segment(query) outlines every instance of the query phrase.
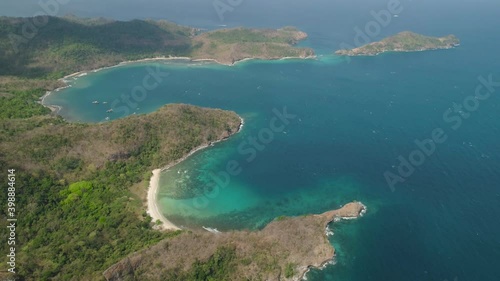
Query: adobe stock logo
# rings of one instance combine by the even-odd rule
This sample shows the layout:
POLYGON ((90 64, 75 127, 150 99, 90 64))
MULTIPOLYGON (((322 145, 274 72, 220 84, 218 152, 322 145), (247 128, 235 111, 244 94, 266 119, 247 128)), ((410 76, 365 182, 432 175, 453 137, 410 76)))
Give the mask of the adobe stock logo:
MULTIPOLYGON (((381 34, 383 28, 387 27, 393 22, 393 18, 398 15, 404 10, 402 5, 399 0, 389 0, 387 3, 386 9, 383 9, 377 12, 373 10, 369 12, 373 20, 368 21, 361 29, 358 25, 354 27, 354 34, 353 44, 342 42, 339 46, 339 50, 348 50, 357 48, 370 43, 378 36, 381 34)), ((347 59, 350 63, 350 58, 348 55, 347 59)))
MULTIPOLYGON (((445 143, 449 137, 444 129, 439 127, 432 130, 430 137, 421 141, 417 139, 414 141, 416 149, 410 152, 407 157, 400 155, 397 159, 399 163, 394 169, 385 171, 384 177, 389 187, 393 193, 398 183, 403 183, 414 174, 417 168, 425 163, 437 150, 437 145, 445 143)), ((442 115, 444 123, 450 126, 447 130, 456 131, 463 125, 464 121, 470 118, 473 112, 478 110, 482 102, 488 100, 496 90, 495 88, 500 87, 500 81, 493 81, 493 75, 490 74, 487 79, 482 76, 478 77, 479 82, 475 89, 475 93, 466 97, 459 103, 453 103, 451 107, 444 111, 442 115)))
POLYGON ((48 24, 49 20, 49 16, 56 16, 59 14, 61 5, 66 5, 71 0, 42 0, 38 1, 39 8, 41 9, 33 14, 32 18, 27 18, 22 26, 21 25, 20 35, 13 33, 9 34, 9 38, 12 48, 16 54, 19 52, 19 49, 22 44, 27 44, 31 40, 38 34, 39 30, 48 24))
POLYGON ((111 104, 111 111, 112 111, 119 115, 119 118, 124 117, 128 115, 138 107, 139 103, 143 102, 147 97, 148 93, 158 88, 161 83, 170 75, 169 72, 163 72, 159 64, 155 64, 155 68, 148 66, 146 68, 147 74, 143 78, 140 85, 137 85, 130 90, 130 94, 126 93, 125 94, 121 94, 120 98, 115 99, 111 104))
MULTIPOLYGON (((274 116, 270 120, 267 127, 261 128, 255 136, 250 136, 244 140, 238 145, 237 150, 238 154, 245 157, 244 161, 247 163, 253 162, 262 151, 265 150, 268 145, 274 141, 276 134, 283 132, 295 117, 297 116, 289 113, 286 106, 281 111, 276 108, 272 110, 274 116)), ((222 190, 229 186, 232 178, 239 175, 244 171, 240 164, 243 162, 232 159, 227 162, 225 169, 216 173, 210 172, 209 174, 211 181, 208 185, 204 187, 203 191, 196 197, 192 201, 194 208, 201 209, 208 207, 210 201, 218 196, 222 190)))
POLYGON ((243 0, 215 0, 212 4, 220 20, 220 21, 224 21, 224 14, 228 12, 232 12, 234 11, 236 7, 240 6, 243 2, 243 0))

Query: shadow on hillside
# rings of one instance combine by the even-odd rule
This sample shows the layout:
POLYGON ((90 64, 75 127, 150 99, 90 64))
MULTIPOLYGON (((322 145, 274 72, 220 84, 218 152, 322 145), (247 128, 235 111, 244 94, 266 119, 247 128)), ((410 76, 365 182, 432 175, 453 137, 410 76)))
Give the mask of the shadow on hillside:
POLYGON ((183 55, 188 54, 191 48, 191 36, 194 32, 193 28, 179 26, 166 21, 134 20, 126 22, 101 19, 80 19, 73 17, 63 18, 49 17, 46 25, 37 29, 32 38, 28 40, 20 36, 24 25, 34 19, 28 18, 14 18, 0 17, 0 75, 13 75, 28 78, 54 78, 67 73, 99 67, 130 59, 137 59, 154 56, 183 55), (15 45, 19 51, 15 53, 15 45))

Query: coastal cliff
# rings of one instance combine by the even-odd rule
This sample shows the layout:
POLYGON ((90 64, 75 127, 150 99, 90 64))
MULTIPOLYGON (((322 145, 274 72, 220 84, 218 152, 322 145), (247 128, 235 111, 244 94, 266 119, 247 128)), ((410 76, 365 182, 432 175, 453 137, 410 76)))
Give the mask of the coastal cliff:
POLYGON ((112 266, 103 273, 107 281, 129 280, 190 280, 195 276, 215 277, 215 280, 266 280, 285 281, 300 280, 312 268, 319 268, 334 258, 335 250, 329 243, 325 229, 330 222, 342 219, 353 219, 363 215, 366 210, 365 206, 357 201, 348 204, 337 210, 326 212, 322 214, 297 217, 280 217, 271 222, 263 229, 259 231, 236 231, 220 233, 213 233, 206 231, 186 231, 171 239, 167 239, 148 249, 135 253, 112 266), (210 267, 213 263, 217 263, 218 267, 210 267), (211 272, 204 271, 205 268, 211 268, 211 272))

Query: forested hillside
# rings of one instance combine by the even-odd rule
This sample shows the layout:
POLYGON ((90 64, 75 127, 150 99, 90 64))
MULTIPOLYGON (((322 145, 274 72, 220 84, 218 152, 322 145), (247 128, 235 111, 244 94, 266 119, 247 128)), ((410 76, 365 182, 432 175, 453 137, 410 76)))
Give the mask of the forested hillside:
POLYGON ((82 70, 89 70, 118 63, 123 61, 167 55, 188 55, 191 45, 190 41, 196 30, 193 28, 180 26, 166 21, 138 20, 128 21, 117 21, 102 19, 82 19, 71 17, 62 18, 48 17, 46 24, 36 30, 27 32, 26 24, 37 20, 26 18, 8 18, 2 17, 0 21, 0 75, 11 75, 28 78, 59 78, 67 74, 82 70))
MULTIPOLYGON (((152 169, 160 167, 180 158, 196 147, 227 137, 238 130, 241 121, 235 113, 220 110, 206 109, 185 105, 169 105, 150 115, 134 116, 102 124, 69 124, 59 117, 42 116, 25 119, 7 119, 0 122, 0 167, 6 173, 7 169, 16 169, 16 211, 19 217, 17 228, 17 260, 19 276, 28 280, 97 280, 102 279, 102 270, 129 254, 177 233, 162 233, 151 229, 152 222, 144 210, 143 203, 152 169)), ((2 234, 6 229, 6 208, 0 208, 2 234)), ((1 192, 0 201, 7 202, 7 192, 1 192)), ((7 243, 1 243, 0 250, 7 254, 7 243)))

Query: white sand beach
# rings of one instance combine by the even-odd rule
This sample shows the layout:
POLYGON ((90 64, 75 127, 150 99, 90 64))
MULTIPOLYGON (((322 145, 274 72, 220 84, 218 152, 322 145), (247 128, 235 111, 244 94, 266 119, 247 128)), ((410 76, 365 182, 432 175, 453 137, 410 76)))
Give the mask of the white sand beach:
MULTIPOLYGON (((156 169, 152 171, 153 175, 150 180, 147 197, 147 212, 152 218, 153 223, 159 220, 163 223, 157 228, 165 230, 180 230, 180 228, 175 225, 166 218, 161 212, 158 207, 157 202, 157 195, 159 187, 160 173, 165 170, 169 169, 181 162, 185 160, 196 152, 208 147, 218 142, 224 141, 226 139, 221 139, 210 144, 206 144, 198 146, 189 153, 183 157, 177 160, 172 162, 163 168, 161 169, 156 169)), ((236 133, 240 133, 244 125, 244 119, 240 117, 240 125, 236 133)))
MULTIPOLYGON (((129 64, 148 62, 161 61, 184 60, 192 62, 211 62, 222 65, 229 66, 234 66, 237 64, 253 60, 260 60, 257 58, 247 58, 236 61, 232 63, 222 63, 215 59, 207 58, 193 58, 189 57, 165 56, 161 56, 159 57, 155 57, 136 60, 132 60, 124 61, 114 65, 108 66, 103 67, 92 70, 88 70, 80 71, 67 75, 60 79, 58 79, 66 84, 65 86, 47 92, 40 100, 40 104, 50 109, 57 114, 61 109, 63 107, 47 104, 45 104, 45 98, 52 94, 52 93, 57 92, 66 88, 71 87, 71 85, 69 85, 70 79, 77 79, 84 76, 88 75, 88 73, 95 73, 104 70, 118 67, 123 66, 129 64)), ((303 57, 284 57, 277 60, 298 59, 317 59, 317 56, 313 56, 303 57)))
POLYGON ((180 228, 175 225, 165 218, 159 209, 156 201, 156 197, 159 187, 159 182, 161 169, 155 169, 152 176, 148 190, 147 199, 147 213, 152 217, 152 221, 155 222, 159 220, 163 223, 157 227, 163 230, 180 230, 180 228))

